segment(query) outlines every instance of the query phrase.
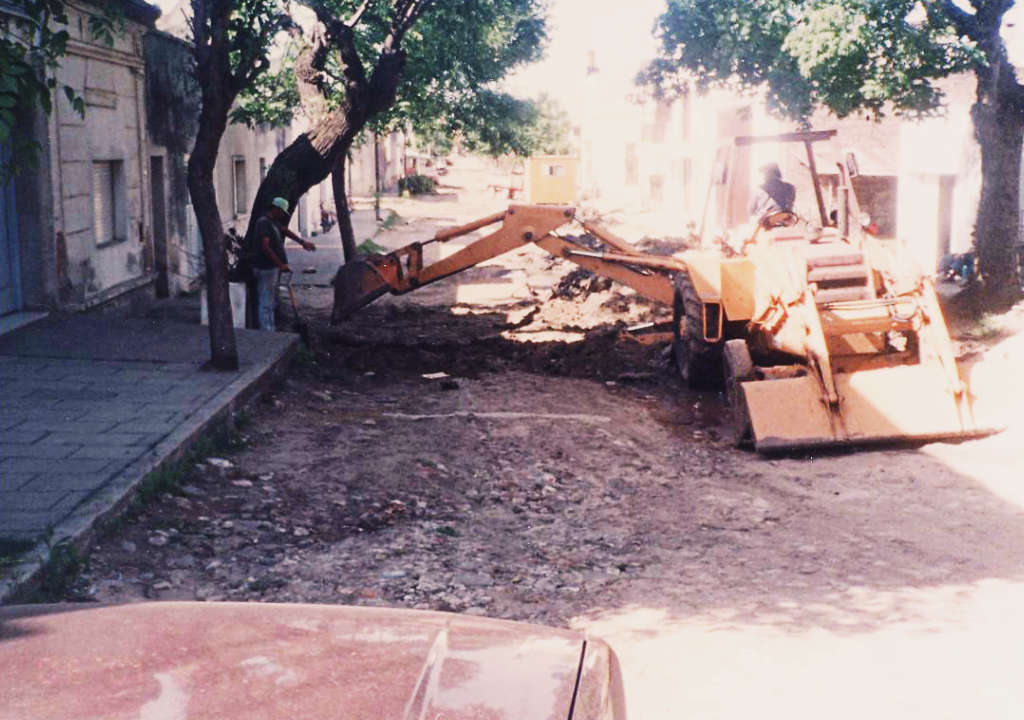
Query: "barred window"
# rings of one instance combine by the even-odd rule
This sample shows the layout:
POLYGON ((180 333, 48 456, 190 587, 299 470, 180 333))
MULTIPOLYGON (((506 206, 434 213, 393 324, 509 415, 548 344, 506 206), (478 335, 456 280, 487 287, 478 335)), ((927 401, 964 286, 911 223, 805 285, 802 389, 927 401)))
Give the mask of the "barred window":
POLYGON ((244 157, 236 156, 233 159, 233 181, 234 215, 239 216, 244 215, 248 210, 247 186, 246 181, 246 162, 244 157))
POLYGON ((127 219, 123 164, 121 160, 93 161, 93 226, 95 242, 99 245, 120 241, 127 239, 127 219))

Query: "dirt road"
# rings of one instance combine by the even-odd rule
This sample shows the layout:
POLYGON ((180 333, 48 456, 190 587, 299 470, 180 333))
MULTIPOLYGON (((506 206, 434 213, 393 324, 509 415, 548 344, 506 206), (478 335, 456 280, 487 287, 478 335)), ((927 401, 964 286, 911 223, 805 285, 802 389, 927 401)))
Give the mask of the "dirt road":
MULTIPOLYGON (((1019 428, 973 443, 767 459, 733 448, 726 436, 719 394, 684 391, 660 347, 643 345, 619 332, 628 323, 661 319, 665 312, 601 285, 551 300, 552 291, 571 268, 526 250, 403 298, 378 303, 335 330, 324 329, 313 352, 304 354, 283 386, 256 406, 241 430, 243 447, 193 468, 176 489, 142 507, 100 540, 67 596, 107 601, 182 598, 344 603, 438 609, 593 629, 607 637, 621 654, 635 717, 680 717, 688 706, 700 716, 880 717, 1019 716, 1024 694, 1008 667, 1024 641, 1024 521, 1019 428)), ((331 302, 327 290, 309 286, 298 293, 309 319, 322 326, 331 302)), ((471 211, 452 200, 419 212, 458 221, 471 211)), ((382 244, 404 242, 429 220, 377 236, 382 244)), ((401 210, 410 218, 416 204, 405 200, 401 210)))

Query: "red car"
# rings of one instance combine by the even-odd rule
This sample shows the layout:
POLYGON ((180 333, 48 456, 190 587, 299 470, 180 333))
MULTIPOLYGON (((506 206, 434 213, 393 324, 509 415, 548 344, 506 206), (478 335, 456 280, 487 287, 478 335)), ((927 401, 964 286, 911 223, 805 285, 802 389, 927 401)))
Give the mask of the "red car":
POLYGON ((518 623, 443 613, 321 605, 305 605, 166 602, 112 606, 82 605, 23 606, 0 608, 0 717, 6 720, 90 719, 177 720, 208 718, 212 720, 311 720, 320 718, 458 720, 546 720, 619 719, 625 717, 621 677, 614 653, 601 641, 574 632, 518 623))

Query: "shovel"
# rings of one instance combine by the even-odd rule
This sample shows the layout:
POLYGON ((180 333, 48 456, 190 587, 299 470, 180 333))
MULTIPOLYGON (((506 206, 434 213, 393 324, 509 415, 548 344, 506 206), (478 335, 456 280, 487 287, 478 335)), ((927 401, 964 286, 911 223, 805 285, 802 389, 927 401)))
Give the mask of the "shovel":
POLYGON ((287 272, 281 272, 279 276, 279 286, 285 285, 293 313, 292 331, 300 335, 301 339, 306 346, 310 348, 310 333, 308 323, 306 323, 299 313, 295 299, 292 285, 293 273, 289 271, 287 272))

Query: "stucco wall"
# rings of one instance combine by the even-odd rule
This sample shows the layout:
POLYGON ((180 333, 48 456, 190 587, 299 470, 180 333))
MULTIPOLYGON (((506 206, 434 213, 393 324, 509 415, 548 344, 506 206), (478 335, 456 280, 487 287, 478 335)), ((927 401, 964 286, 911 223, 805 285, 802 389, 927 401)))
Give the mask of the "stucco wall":
POLYGON ((86 102, 85 117, 80 117, 60 91, 51 118, 51 169, 57 232, 62 233, 66 249, 66 278, 62 278, 68 302, 86 302, 131 281, 142 279, 151 270, 152 260, 148 239, 146 173, 143 160, 148 142, 143 125, 144 72, 141 38, 143 26, 127 20, 124 33, 115 37, 113 48, 92 40, 88 25, 88 11, 78 6, 69 6, 69 51, 56 74, 58 84, 71 86, 86 102), (121 209, 117 233, 100 239, 95 235, 96 220, 94 167, 103 162, 116 164, 115 201, 121 209))

